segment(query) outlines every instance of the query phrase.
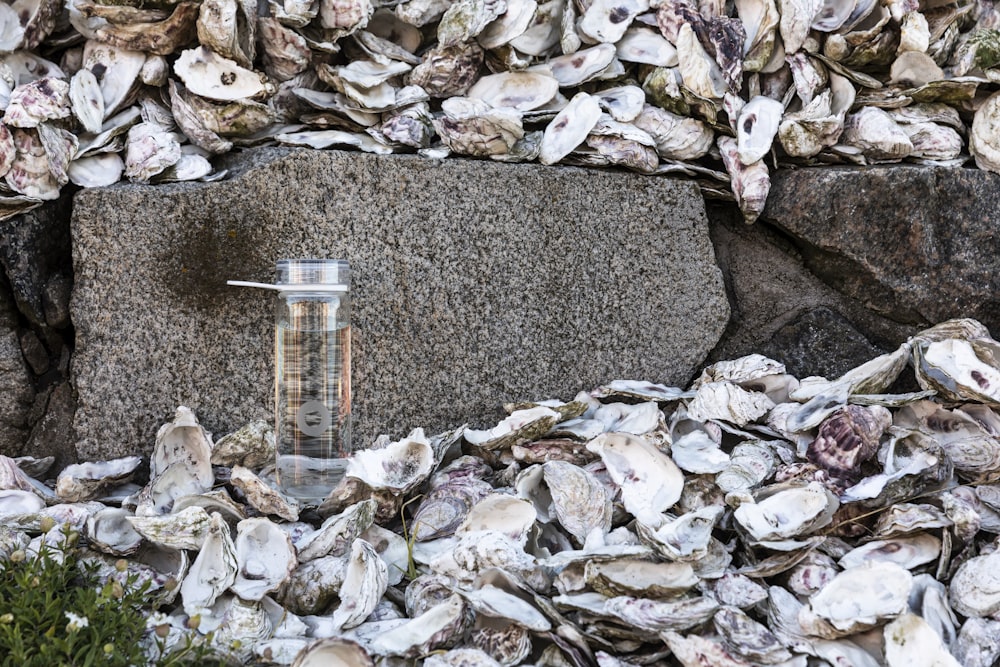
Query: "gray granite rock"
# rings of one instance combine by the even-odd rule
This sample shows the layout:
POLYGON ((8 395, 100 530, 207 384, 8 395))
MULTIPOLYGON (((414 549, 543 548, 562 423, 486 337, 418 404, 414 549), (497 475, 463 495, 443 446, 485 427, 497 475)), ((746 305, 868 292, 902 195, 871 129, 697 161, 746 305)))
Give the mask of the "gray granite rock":
POLYGON ((224 285, 227 279, 271 280, 276 259, 288 257, 348 258, 352 264, 355 446, 368 444, 381 431, 399 437, 418 425, 432 432, 471 420, 476 427, 492 426, 504 401, 572 396, 613 378, 629 377, 685 384, 726 327, 730 309, 709 237, 702 199, 694 184, 617 173, 463 160, 432 161, 413 157, 263 148, 234 159, 232 177, 225 182, 151 187, 126 184, 78 193, 74 206, 73 227, 75 281, 71 310, 78 340, 72 368, 78 402, 74 424, 80 458, 92 459, 151 449, 155 432, 180 403, 192 407, 209 430, 221 435, 255 418, 270 418, 272 407, 272 295, 224 285))
POLYGON ((954 317, 976 317, 994 332, 1000 332, 1000 240, 996 222, 1000 215, 1000 175, 978 170, 893 165, 861 168, 812 168, 776 172, 763 218, 774 222, 794 237, 809 269, 841 292, 898 321, 921 326, 954 317))
POLYGON ((11 297, 4 289, 0 289, 0 454, 8 456, 20 456, 29 434, 30 413, 35 394, 31 372, 23 356, 18 333, 19 319, 17 310, 11 297))

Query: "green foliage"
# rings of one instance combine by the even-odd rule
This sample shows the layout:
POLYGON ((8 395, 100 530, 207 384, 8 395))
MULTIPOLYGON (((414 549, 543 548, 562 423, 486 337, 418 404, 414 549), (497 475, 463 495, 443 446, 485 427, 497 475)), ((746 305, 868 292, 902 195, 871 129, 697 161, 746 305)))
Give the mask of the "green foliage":
POLYGON ((123 583, 113 580, 101 581, 95 566, 82 563, 76 545, 78 535, 67 527, 62 530, 62 542, 56 547, 43 544, 36 555, 17 550, 8 560, 0 559, 0 667, 81 667, 94 666, 123 667, 154 664, 159 667, 211 663, 213 656, 211 649, 191 633, 176 647, 170 649, 154 634, 146 641, 156 659, 150 659, 141 643, 147 631, 146 620, 152 610, 146 601, 149 582, 138 584, 135 575, 129 574, 123 583))

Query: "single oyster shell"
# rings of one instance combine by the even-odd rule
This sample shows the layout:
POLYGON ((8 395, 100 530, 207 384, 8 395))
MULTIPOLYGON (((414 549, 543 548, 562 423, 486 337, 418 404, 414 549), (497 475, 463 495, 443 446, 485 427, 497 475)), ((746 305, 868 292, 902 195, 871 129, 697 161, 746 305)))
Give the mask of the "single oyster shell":
POLYGON ((532 652, 531 634, 527 628, 517 624, 490 618, 481 614, 476 619, 475 623, 469 634, 469 641, 472 646, 496 658, 499 663, 505 667, 511 667, 524 661, 532 652))
POLYGON ((73 464, 66 467, 57 477, 56 494, 60 499, 70 502, 78 502, 98 498, 106 492, 110 487, 128 482, 141 462, 141 457, 131 456, 102 462, 73 464))
POLYGON ((81 69, 74 75, 70 82, 69 96, 73 113, 86 131, 95 134, 100 132, 104 118, 104 97, 97 79, 89 69, 81 69))
POLYGON ((717 62, 704 49, 690 24, 684 22, 679 29, 676 43, 679 63, 678 67, 685 87, 697 96, 707 99, 721 99, 728 88, 728 84, 717 62))
POLYGON ((557 79, 561 88, 574 87, 593 79, 613 63, 616 55, 616 48, 610 44, 600 44, 569 55, 558 56, 549 60, 547 66, 552 75, 557 79))
POLYGON ((358 644, 352 641, 337 637, 329 637, 315 641, 297 655, 293 663, 293 667, 327 667, 331 665, 340 665, 344 667, 374 667, 374 663, 366 651, 358 644))
POLYGON ((165 548, 195 550, 199 550, 209 531, 211 520, 207 512, 199 507, 190 507, 176 513, 162 516, 131 516, 127 518, 135 530, 148 540, 165 548))
POLYGON ((182 46, 190 42, 195 35, 198 10, 198 4, 193 2, 179 2, 175 7, 169 17, 161 21, 117 23, 100 19, 91 30, 78 23, 74 25, 86 37, 120 48, 151 53, 164 56, 172 54, 182 46))
POLYGON ((274 17, 258 17, 257 22, 258 36, 263 51, 262 62, 268 76, 278 81, 287 81, 308 70, 311 60, 311 52, 305 38, 289 27, 284 26, 274 17))
POLYGON ((1000 656, 1000 621, 975 617, 966 620, 963 624, 956 640, 951 646, 953 655, 964 667, 991 667, 1000 656))
POLYGON ((296 546, 300 561, 304 562, 331 554, 335 556, 345 555, 351 547, 352 542, 373 524, 377 507, 377 501, 369 499, 357 503, 346 509, 343 513, 327 518, 318 530, 302 539, 296 546))
POLYGON ((524 410, 517 410, 492 429, 487 431, 465 430, 463 436, 467 442, 489 450, 496 450, 536 439, 550 431, 559 419, 558 413, 551 409, 544 407, 538 407, 524 410))
POLYGON ((586 542, 589 535, 596 530, 603 535, 610 531, 612 520, 612 506, 611 499, 604 486, 590 473, 584 469, 572 464, 560 461, 548 461, 542 466, 544 479, 552 498, 552 504, 556 517, 561 525, 582 544, 586 542))
POLYGON ((437 30, 438 42, 443 47, 451 47, 463 42, 467 42, 478 35, 492 22, 507 11, 507 0, 458 0, 449 6, 442 16, 437 30))
POLYGON ((675 562, 661 563, 623 558, 609 561, 590 560, 585 564, 584 575, 587 585, 606 596, 613 597, 619 595, 644 596, 658 598, 673 597, 681 594, 697 585, 699 580, 690 564, 685 562, 675 562))
POLYGON ((294 570, 290 578, 275 597, 287 609, 298 614, 321 614, 337 597, 346 575, 347 557, 324 556, 301 564, 294 570))
MULTIPOLYGON (((467 98, 452 97, 442 103, 443 117, 434 120, 435 129, 442 140, 450 149, 458 153, 479 156, 497 155, 507 153, 515 143, 524 136, 520 113, 513 109, 494 109, 484 102, 467 98)), ((551 428, 555 419, 553 411, 542 408, 553 415, 551 423, 537 421, 545 416, 535 413, 527 415, 515 413, 490 431, 475 431, 467 429, 464 436, 467 441, 487 449, 506 447, 526 439, 534 439, 534 428, 543 428, 545 423, 551 428), (528 423, 521 423, 521 419, 528 419, 528 423)))
POLYGON ((212 447, 211 458, 211 464, 231 467, 237 465, 241 465, 252 470, 261 468, 273 462, 275 455, 274 432, 272 427, 266 422, 262 420, 257 420, 222 438, 212 447))
POLYGON ((748 667, 750 663, 745 662, 731 655, 720 642, 693 634, 684 637, 676 632, 670 631, 662 634, 663 641, 667 644, 675 658, 685 667, 695 667, 699 665, 712 665, 716 667, 748 667))
POLYGON ((162 172, 179 161, 182 156, 177 134, 166 130, 156 123, 142 122, 129 128, 127 141, 125 162, 126 168, 125 175, 133 180, 143 182, 162 172))
POLYGON ((911 570, 919 565, 933 561, 939 557, 941 550, 941 540, 928 533, 920 533, 910 537, 901 537, 888 540, 881 540, 869 542, 854 549, 843 556, 838 562, 842 568, 847 569, 858 566, 867 561, 879 561, 892 562, 911 570))
POLYGON ((331 38, 336 39, 353 33, 365 27, 373 14, 376 5, 368 0, 320 0, 319 17, 321 26, 331 31, 331 38))
POLYGON ((538 69, 538 71, 502 72, 480 78, 468 91, 468 97, 482 100, 494 107, 507 107, 525 111, 533 110, 551 101, 559 90, 559 83, 552 75, 538 69))
POLYGON ((709 506, 684 514, 677 518, 667 517, 660 517, 658 521, 651 523, 637 518, 636 529, 641 540, 650 546, 662 556, 672 561, 685 561, 690 562, 703 559, 708 555, 712 541, 712 531, 716 522, 722 513, 722 508, 718 506, 709 506))
POLYGON ((765 157, 770 150, 779 127, 783 110, 781 103, 766 97, 757 95, 741 108, 737 122, 737 154, 742 164, 750 164, 765 157))
POLYGON ((246 467, 238 465, 233 467, 230 479, 231 484, 242 491, 245 495, 248 503, 263 514, 272 514, 280 517, 288 521, 297 521, 299 511, 298 502, 293 498, 286 496, 266 483, 246 467))
POLYGON ((407 493, 423 482, 431 473, 435 463, 433 450, 422 429, 416 429, 405 438, 380 449, 368 449, 355 452, 349 462, 344 476, 358 478, 371 488, 376 490, 383 489, 395 495, 407 493))
POLYGON ((236 62, 220 56, 203 46, 182 51, 174 66, 174 72, 194 94, 218 101, 231 101, 267 95, 274 92, 274 87, 260 74, 240 66, 236 62))
POLYGON ((295 549, 288 534, 266 518, 249 518, 238 523, 235 544, 238 569, 231 590, 245 600, 259 600, 269 593, 276 590, 287 581, 297 564, 295 549))
POLYGON ((494 49, 502 46, 523 34, 531 22, 538 7, 536 0, 508 0, 506 12, 490 23, 478 34, 476 39, 484 49, 494 49))
POLYGON ((0 517, 9 516, 27 515, 38 512, 45 507, 45 501, 36 494, 28 491, 16 490, 4 490, 0 492, 0 517))
POLYGON ((86 523, 86 536, 92 546, 105 553, 120 556, 128 556, 136 553, 141 545, 143 537, 132 526, 128 519, 130 513, 126 510, 118 508, 106 508, 88 516, 86 523))
POLYGON ((878 446, 881 435, 892 423, 892 416, 887 409, 880 406, 864 407, 849 404, 826 419, 821 425, 816 438, 809 446, 805 457, 837 477, 857 478, 861 464, 873 456, 878 446))
POLYGON ((371 545, 362 539, 356 539, 352 544, 345 576, 339 594, 341 601, 333 615, 333 622, 335 626, 346 629, 355 627, 363 622, 373 611, 385 592, 388 584, 388 576, 386 564, 371 545))
POLYGON ((915 664, 925 664, 943 667, 960 667, 960 663, 952 656, 940 637, 926 621, 916 614, 904 613, 885 626, 883 633, 885 640, 885 658, 887 667, 905 667, 915 664))
POLYGON ((259 601, 246 601, 237 596, 225 596, 216 603, 215 608, 221 610, 221 624, 216 628, 212 644, 246 664, 252 652, 252 646, 256 641, 271 637, 273 629, 270 617, 259 601))
POLYGON ((995 552, 990 554, 974 557, 961 564, 952 578, 949 588, 949 597, 953 610, 967 617, 985 617, 994 615, 1000 608, 1000 552, 995 552))
POLYGON ((636 16, 649 10, 650 4, 649 0, 596 0, 587 7, 577 26, 580 35, 594 41, 604 43, 616 43, 622 38, 636 16))
POLYGON ((634 121, 636 126, 650 134, 655 140, 658 154, 663 158, 678 160, 692 160, 704 156, 711 149, 714 139, 714 132, 700 120, 680 116, 658 107, 647 104, 642 107, 642 112, 634 121))
POLYGON ((548 0, 539 4, 534 16, 526 30, 519 36, 511 41, 509 45, 523 53, 534 56, 541 56, 545 54, 556 45, 560 43, 562 18, 565 10, 565 3, 561 0, 548 0))
POLYGON ((744 441, 732 449, 729 465, 717 474, 715 480, 717 486, 724 492, 728 493, 734 491, 749 490, 755 488, 772 474, 775 466, 774 456, 769 448, 759 441, 744 441))
POLYGON ((460 596, 452 595, 448 600, 431 608, 422 614, 411 619, 391 632, 380 635, 370 645, 370 650, 378 655, 410 657, 421 655, 450 643, 464 630, 466 614, 466 605, 460 596))
POLYGON ((5 181, 12 190, 35 200, 52 200, 58 198, 60 185, 50 170, 50 165, 45 148, 34 130, 16 129, 13 133, 13 140, 17 152, 5 177, 5 181))
POLYGON ((912 153, 913 146, 907 135, 885 111, 874 107, 864 107, 856 113, 847 116, 840 139, 841 144, 860 149, 865 157, 873 161, 898 161, 912 153))
POLYGON ((427 657, 424 662, 425 667, 501 667, 501 663, 496 660, 488 653, 479 649, 465 647, 452 649, 442 653, 433 654, 427 657))
POLYGON ((913 351, 917 380, 922 388, 935 389, 943 399, 958 401, 972 400, 1000 406, 1000 372, 996 360, 1000 351, 1000 344, 987 337, 968 340, 952 338, 927 343, 922 341, 915 346, 913 351))
POLYGON ((994 172, 1000 172, 1000 93, 994 93, 978 108, 974 116, 969 137, 969 151, 975 159, 976 165, 981 169, 994 172))
POLYGON ((3 117, 3 122, 10 127, 33 128, 46 121, 67 118, 71 115, 70 86, 66 81, 54 78, 43 78, 16 87, 13 89, 3 117))
POLYGON ((464 520, 470 508, 491 493, 493 489, 489 483, 473 477, 458 477, 434 486, 421 503, 414 516, 411 527, 412 535, 417 542, 442 538, 451 535, 464 520))
POLYGON ((724 644, 732 654, 751 660, 756 664, 773 664, 782 663, 792 658, 792 654, 766 626, 754 620, 738 608, 730 607, 721 607, 712 618, 714 626, 721 636, 724 644))
MULTIPOLYGON (((423 88, 432 98, 447 98, 464 95, 478 78, 479 70, 484 60, 484 51, 478 44, 471 42, 448 47, 436 46, 422 55, 422 63, 415 67, 409 75, 409 83, 423 88)), ((412 4, 413 0, 399 7, 412 4)))
POLYGON ((535 523, 536 513, 531 503, 509 495, 495 493, 486 496, 472 507, 459 527, 455 530, 455 535, 459 537, 480 531, 496 531, 502 533, 522 546, 526 546, 528 533, 535 523))
POLYGON ((120 180, 125 168, 122 158, 116 153, 108 153, 75 159, 67 168, 67 174, 71 182, 82 187, 100 187, 114 184, 120 180))
POLYGON ((909 571, 895 563, 868 561, 863 564, 840 573, 818 592, 811 597, 805 610, 798 615, 806 628, 812 624, 807 618, 812 615, 829 624, 837 634, 847 635, 872 627, 884 619, 897 616, 906 610, 913 578, 909 571))
POLYGON ((622 500, 627 511, 640 520, 651 515, 655 524, 657 515, 667 510, 679 500, 684 482, 684 476, 670 458, 643 438, 623 433, 604 433, 588 443, 588 449, 600 455, 612 479, 621 489, 622 500))
POLYGON ((778 540, 808 534, 829 524, 839 505, 836 497, 818 482, 811 482, 805 486, 778 491, 758 502, 744 502, 737 507, 733 515, 735 520, 753 540, 760 542, 778 540))
POLYGON ((238 568, 236 549, 230 534, 229 526, 219 513, 212 513, 210 524, 202 546, 181 585, 180 592, 186 614, 193 615, 205 608, 211 607, 216 601, 235 582, 238 568))
MULTIPOLYGON (((748 164, 742 163, 738 156, 738 146, 736 140, 729 137, 719 136, 716 142, 722 155, 726 170, 730 174, 733 191, 745 220, 748 224, 754 222, 763 210, 770 187, 769 172, 763 160, 748 164)), ((751 411, 762 410, 760 399, 751 411)), ((760 394, 766 401, 771 402, 764 394, 760 394)))
POLYGON ((255 57, 255 44, 257 20, 257 3, 250 0, 201 0, 196 27, 199 42, 221 56, 231 59, 243 67, 251 67, 255 57))

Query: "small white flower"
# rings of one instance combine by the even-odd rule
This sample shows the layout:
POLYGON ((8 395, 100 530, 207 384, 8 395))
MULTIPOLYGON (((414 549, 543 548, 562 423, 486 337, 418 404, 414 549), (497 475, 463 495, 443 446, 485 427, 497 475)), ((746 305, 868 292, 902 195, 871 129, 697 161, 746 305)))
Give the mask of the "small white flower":
POLYGON ((149 630, 153 629, 161 625, 170 623, 170 617, 161 612, 153 612, 146 618, 146 629, 149 630))
POLYGON ((69 621, 67 627, 67 631, 72 632, 78 631, 89 626, 89 620, 86 616, 82 617, 68 611, 64 614, 69 621))

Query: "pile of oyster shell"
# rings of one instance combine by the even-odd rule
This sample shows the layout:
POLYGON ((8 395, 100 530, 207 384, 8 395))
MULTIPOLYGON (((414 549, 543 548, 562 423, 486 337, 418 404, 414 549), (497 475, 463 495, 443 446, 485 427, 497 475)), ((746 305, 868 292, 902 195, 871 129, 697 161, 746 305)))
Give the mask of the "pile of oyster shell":
POLYGON ((372 152, 417 151, 431 158, 456 153, 499 160, 621 167, 648 174, 678 174, 697 178, 707 194, 736 198, 748 222, 760 215, 769 189, 769 165, 894 162, 904 160, 957 167, 973 156, 978 167, 1000 172, 1000 11, 988 0, 265 0, 11 0, 0 5, 0 220, 55 198, 68 182, 88 188, 121 180, 152 182, 220 178, 208 158, 240 147, 272 143, 320 148, 349 146, 372 152))
POLYGON ((158 432, 145 486, 131 481, 140 457, 70 465, 45 485, 43 461, 0 457, 0 566, 17 551, 30 553, 63 539, 67 525, 81 534, 82 560, 125 585, 149 582, 155 632, 173 643, 193 632, 241 663, 313 665, 680 665, 941 666, 988 667, 1000 660, 1000 347, 976 320, 953 320, 933 327, 837 379, 791 377, 777 361, 755 355, 713 364, 686 390, 636 381, 616 381, 566 402, 553 400, 509 406, 509 417, 487 431, 463 427, 431 438, 418 428, 398 442, 385 437, 351 457, 344 479, 318 507, 303 507, 273 485, 274 436, 265 423, 252 423, 214 443, 185 406, 158 432), (920 390, 886 394, 909 365, 920 390))

